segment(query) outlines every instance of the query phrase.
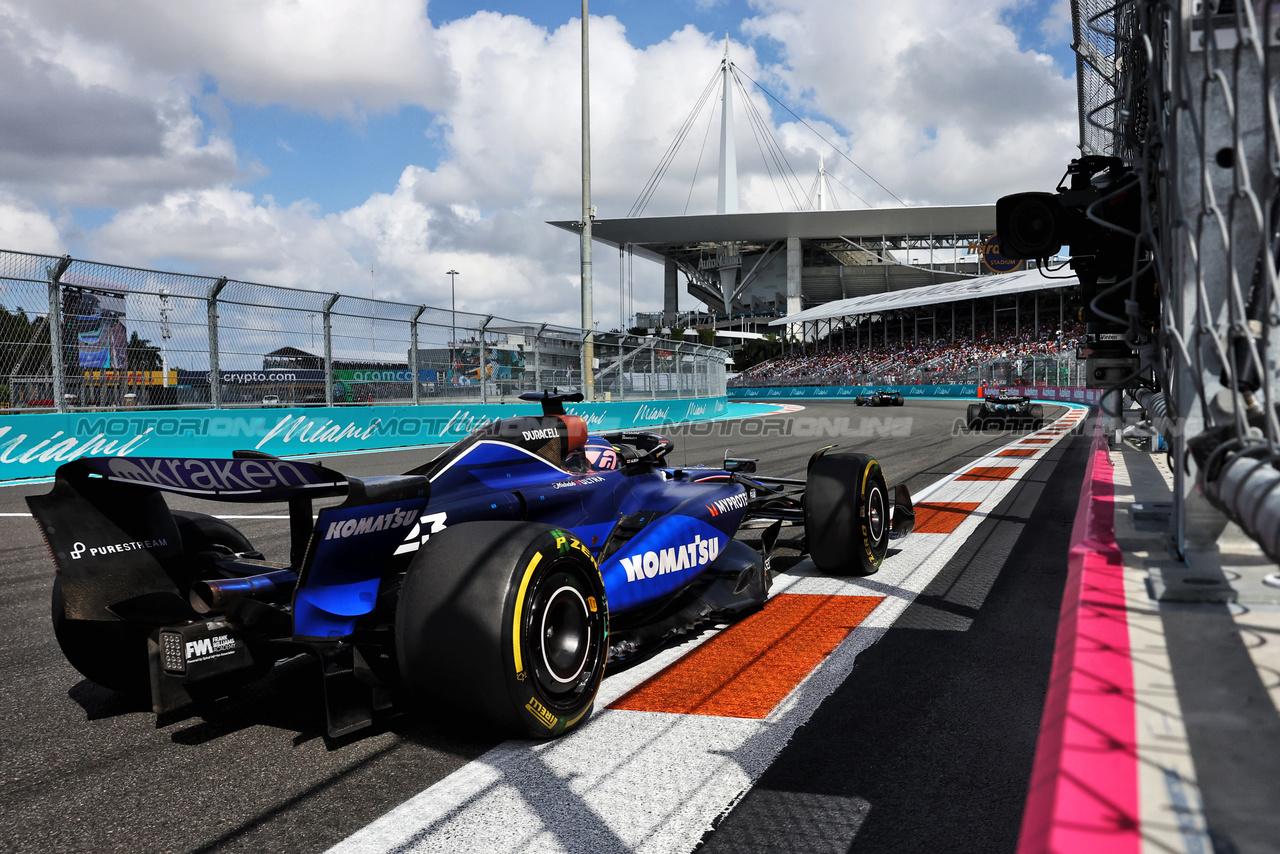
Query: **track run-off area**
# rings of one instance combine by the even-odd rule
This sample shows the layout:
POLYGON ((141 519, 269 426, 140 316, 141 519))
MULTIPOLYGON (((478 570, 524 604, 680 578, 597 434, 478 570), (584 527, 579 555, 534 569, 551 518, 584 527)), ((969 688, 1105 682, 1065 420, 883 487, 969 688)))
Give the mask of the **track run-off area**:
MULTIPOLYGON (((319 673, 309 658, 293 659, 229 697, 166 717, 86 681, 64 661, 52 633, 49 600, 54 568, 22 497, 48 491, 48 484, 0 487, 0 617, 6 630, 0 635, 0 851, 200 851, 584 851, 1015 851, 1050 671, 1070 537, 1089 445, 1084 409, 1045 404, 1047 427, 1038 431, 967 431, 962 426, 967 401, 910 400, 901 408, 864 409, 847 402, 800 402, 801 410, 673 428, 673 465, 716 464, 725 455, 759 458, 759 474, 802 478, 811 453, 832 443, 878 458, 889 484, 906 482, 917 504, 917 533, 894 543, 879 573, 860 579, 822 577, 797 550, 799 529, 784 529, 774 560, 773 599, 760 611, 729 627, 709 627, 636 664, 607 674, 592 717, 583 728, 555 742, 497 741, 446 715, 402 715, 346 741, 325 739, 319 673)), ((170 505, 229 517, 269 559, 288 552, 286 507, 215 504, 169 496, 170 505)), ((337 470, 358 475, 402 472, 436 455, 433 449, 323 458, 337 470)))

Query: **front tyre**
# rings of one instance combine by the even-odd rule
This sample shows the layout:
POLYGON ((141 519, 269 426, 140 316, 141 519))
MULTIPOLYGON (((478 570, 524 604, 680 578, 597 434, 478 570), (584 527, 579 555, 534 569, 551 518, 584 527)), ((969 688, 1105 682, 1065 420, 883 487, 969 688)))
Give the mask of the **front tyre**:
POLYGON ((878 462, 866 454, 836 451, 820 454, 811 462, 803 502, 805 534, 811 557, 819 570, 831 575, 866 576, 877 572, 887 552, 890 528, 888 491, 878 462))
POLYGON ((604 586, 597 566, 587 547, 569 531, 542 524, 515 522, 477 522, 455 526, 431 537, 409 565, 397 607, 396 646, 403 685, 421 704, 483 719, 503 733, 528 738, 553 738, 580 724, 588 715, 602 679, 608 650, 608 615, 604 586))

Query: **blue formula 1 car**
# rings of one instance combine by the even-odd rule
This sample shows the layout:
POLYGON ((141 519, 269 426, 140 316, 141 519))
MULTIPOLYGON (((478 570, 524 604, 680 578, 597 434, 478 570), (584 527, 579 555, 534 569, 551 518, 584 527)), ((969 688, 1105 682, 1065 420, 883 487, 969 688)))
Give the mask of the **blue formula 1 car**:
POLYGON ((27 498, 57 567, 52 600, 54 631, 65 656, 85 677, 110 689, 148 694, 157 714, 232 691, 286 658, 307 653, 320 661, 329 734, 335 738, 371 725, 377 713, 414 702, 489 722, 502 733, 544 738, 559 735, 585 720, 608 665, 635 657, 709 619, 729 620, 763 606, 771 586, 770 557, 782 524, 803 525, 807 550, 820 570, 862 576, 878 569, 890 539, 910 533, 915 513, 904 485, 890 491, 875 459, 828 448, 813 454, 805 481, 757 476, 752 460, 726 460, 713 468, 668 466, 671 441, 653 432, 627 432, 589 438, 585 423, 562 408, 580 395, 524 395, 542 402, 543 415, 496 420, 405 475, 355 478, 315 464, 241 451, 231 460, 121 457, 76 460, 61 467, 49 494, 27 498), (288 503, 291 535, 288 562, 270 562, 224 519, 168 508, 165 492, 219 501, 288 503), (734 538, 743 525, 763 528, 759 549, 734 538))

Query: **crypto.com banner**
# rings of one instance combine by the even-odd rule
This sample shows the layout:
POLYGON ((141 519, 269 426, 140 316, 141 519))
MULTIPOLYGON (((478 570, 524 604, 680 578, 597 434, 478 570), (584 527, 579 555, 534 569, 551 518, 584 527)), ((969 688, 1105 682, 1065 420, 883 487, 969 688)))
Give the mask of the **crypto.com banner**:
MULTIPOLYGON (((539 404, 459 406, 368 406, 354 407, 121 412, 12 415, 0 418, 0 482, 51 476, 62 463, 85 457, 123 456, 229 458, 234 450, 256 450, 283 457, 388 449, 454 442, 497 418, 541 414, 539 404)), ((637 402, 567 404, 566 410, 585 419, 591 431, 629 429, 721 417, 729 414, 730 404, 724 397, 637 402)))

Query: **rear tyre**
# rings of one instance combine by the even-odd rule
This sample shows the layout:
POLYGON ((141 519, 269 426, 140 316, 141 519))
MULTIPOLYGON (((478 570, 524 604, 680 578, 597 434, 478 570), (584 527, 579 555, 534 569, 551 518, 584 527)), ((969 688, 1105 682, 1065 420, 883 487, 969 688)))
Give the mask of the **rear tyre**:
POLYGON ((68 618, 60 579, 55 577, 51 601, 52 619, 55 637, 67 661, 85 678, 108 689, 133 696, 144 697, 150 695, 150 680, 147 649, 148 627, 120 620, 110 621, 84 620, 68 618))
POLYGON ((586 546, 568 531, 543 524, 512 522, 478 522, 455 526, 433 536, 411 561, 400 595, 396 623, 396 648, 403 685, 420 704, 482 719, 504 733, 530 738, 552 738, 580 724, 589 714, 604 673, 608 650, 608 614, 604 586, 597 566, 586 546))
POLYGON ((1029 408, 1029 414, 1031 418, 1032 429, 1037 430, 1041 429, 1044 425, 1044 419, 1043 406, 1040 404, 1031 404, 1029 408))
POLYGON ((259 559, 263 556, 255 550, 245 535, 228 522, 206 514, 190 511, 176 510, 171 512, 182 538, 184 561, 192 578, 206 578, 216 574, 215 567, 216 560, 229 557, 234 554, 246 554, 250 557, 259 559))
POLYGON ((967 408, 967 417, 966 415, 967 426, 972 429, 981 429, 981 404, 969 404, 967 408))
POLYGON ((818 569, 830 575, 867 576, 878 571, 887 551, 890 527, 888 491, 879 464, 868 455, 849 452, 827 452, 811 461, 803 502, 806 541, 812 558, 818 569))

